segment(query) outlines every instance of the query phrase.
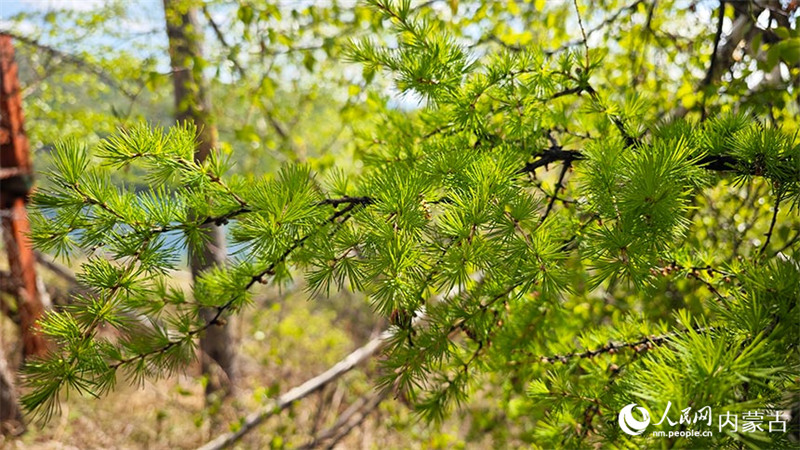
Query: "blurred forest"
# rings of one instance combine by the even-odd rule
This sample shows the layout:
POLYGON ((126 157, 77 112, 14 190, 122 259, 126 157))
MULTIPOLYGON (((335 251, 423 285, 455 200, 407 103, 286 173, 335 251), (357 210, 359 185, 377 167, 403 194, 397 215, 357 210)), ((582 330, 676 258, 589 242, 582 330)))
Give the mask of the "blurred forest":
MULTIPOLYGON (((3 0, 0 4, 0 32, 12 37, 37 189, 56 200, 61 193, 55 173, 66 173, 62 146, 100 149, 91 164, 111 155, 118 136, 145 143, 142 125, 168 131, 179 119, 198 126, 194 162, 226 160, 228 183, 207 196, 227 190, 248 213, 260 189, 268 196, 293 183, 289 168, 300 163, 333 194, 316 201, 346 215, 398 191, 398 210, 420 204, 421 217, 403 222, 427 221, 414 236, 432 248, 414 270, 430 297, 482 289, 477 273, 507 271, 534 257, 496 250, 490 242, 499 232, 487 225, 485 249, 478 244, 448 261, 450 246, 435 246, 454 226, 437 212, 460 187, 418 188, 416 175, 426 173, 428 163, 396 169, 413 195, 374 174, 393 173, 390 165, 442 152, 436 169, 455 177, 471 163, 446 153, 454 148, 477 154, 493 146, 519 147, 495 164, 514 159, 532 211, 503 231, 542 245, 532 267, 559 267, 552 281, 543 273, 535 284, 479 293, 485 297, 511 296, 504 306, 475 302, 495 315, 473 329, 433 325, 447 340, 462 329, 464 336, 418 370, 434 385, 440 372, 464 374, 463 386, 445 375, 443 385, 459 385, 452 397, 416 396, 416 366, 393 362, 416 350, 411 337, 425 342, 426 332, 413 330, 414 308, 387 307, 380 288, 365 288, 373 278, 315 272, 324 245, 313 240, 295 265, 273 261, 270 283, 252 283, 250 304, 221 319, 219 305, 204 304, 197 314, 206 323, 195 361, 168 373, 125 376, 99 398, 74 390, 59 397, 49 422, 28 415, 25 425, 0 435, 0 447, 9 449, 114 448, 196 448, 227 433, 247 430, 231 448, 772 448, 797 448, 797 429, 779 438, 722 433, 714 439, 635 440, 613 428, 626 395, 649 399, 654 412, 680 397, 746 408, 758 397, 771 399, 797 423, 799 382, 796 323, 798 295, 800 146, 797 135, 800 112, 800 35, 796 1, 614 0, 458 0, 353 2, 348 0, 3 0), (634 237, 601 235, 605 223, 624 222, 626 202, 614 214, 603 202, 614 193, 596 195, 594 173, 609 178, 628 169, 623 162, 608 174, 601 168, 613 152, 674 138, 688 142, 684 159, 709 170, 680 165, 669 216, 680 223, 659 228, 637 257, 634 237), (696 368, 688 354, 707 356, 718 342, 735 341, 745 348, 762 338, 763 355, 781 355, 782 361, 754 361, 722 381, 696 368), (284 406, 282 396, 360 350, 358 363, 284 406), (752 286, 778 289, 763 297, 786 299, 761 316, 739 297, 752 286), (777 149, 763 166, 731 137, 741 129, 753 130, 763 148, 777 149), (620 263, 591 242, 629 238, 632 264, 620 263), (695 353, 667 343, 681 329, 709 347, 695 353), (397 328, 409 331, 384 355, 370 343, 397 328), (508 79, 539 68, 547 72, 516 84, 475 80, 508 79), (703 331, 735 328, 741 324, 729 338, 703 331), (248 424, 248 414, 264 411, 257 424, 248 424), (716 300, 732 302, 727 315, 716 300), (678 373, 657 372, 656 367, 674 367, 678 373), (637 380, 654 391, 636 391, 637 380), (554 230, 540 237, 542 222, 554 230)), ((96 254, 62 248, 45 238, 70 207, 38 199, 43 215, 31 214, 43 293, 55 311, 69 311, 76 298, 103 291, 88 268, 96 254)), ((222 265, 254 249, 228 216, 194 206, 197 217, 224 218, 201 223, 210 234, 201 250, 169 234, 161 245, 178 260, 165 272, 172 288, 190 293, 214 261, 222 265)), ((0 322, 0 355, 13 374, 19 399, 37 390, 17 372, 27 360, 16 321, 21 302, 13 289, 3 289, 0 322)), ((112 164, 110 183, 125 192, 145 196, 157 185, 152 167, 169 169, 169 155, 152 165, 112 164)), ((735 367, 742 353, 725 348, 716 363, 735 367)), ((363 214, 352 227, 368 229, 385 218, 363 214)), ((331 260, 351 259, 331 236, 331 260)), ((369 273, 370 252, 352 244, 364 270, 369 273)), ((527 207, 499 200, 500 216, 527 207)), ((388 243, 353 232, 353 240, 388 247, 388 243)), ((115 327, 106 326, 96 334, 114 337, 115 327)), ((470 245, 478 227, 465 228, 470 245)), ((0 276, 11 277, 2 257, 0 276)), ((661 171, 649 173, 657 186, 661 171)), ((287 197, 306 191, 287 188, 287 197)), ((469 212, 471 203, 453 203, 469 212)))

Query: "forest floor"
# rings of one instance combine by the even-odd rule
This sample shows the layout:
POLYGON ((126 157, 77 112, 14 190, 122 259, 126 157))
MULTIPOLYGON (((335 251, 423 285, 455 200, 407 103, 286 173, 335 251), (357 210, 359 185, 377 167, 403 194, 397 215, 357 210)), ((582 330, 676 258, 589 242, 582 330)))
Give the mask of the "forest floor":
MULTIPOLYGON (((238 340, 239 358, 239 378, 233 395, 222 401, 207 402, 204 396, 204 381, 197 363, 187 368, 184 373, 161 380, 148 380, 141 386, 133 386, 120 377, 116 391, 99 399, 72 394, 62 398, 60 412, 47 424, 31 423, 26 434, 13 440, 0 440, 1 449, 184 449, 195 448, 220 434, 231 430, 246 415, 259 409, 269 400, 319 374, 379 333, 384 324, 378 322, 365 300, 345 292, 329 298, 313 298, 301 288, 288 291, 266 290, 259 292, 253 305, 231 322, 238 340)), ((378 363, 373 361, 346 374, 337 381, 266 421, 234 447, 243 449, 294 448, 306 444, 318 433, 333 425, 337 417, 361 397, 370 394, 378 377, 378 363)), ((362 423, 337 444, 336 448, 492 448, 490 435, 475 436, 471 415, 459 415, 438 426, 421 424, 403 400, 390 397, 362 423)), ((10 354, 15 346, 16 327, 5 319, 0 319, 0 343, 10 354)), ((175 278, 189 282, 187 273, 177 273, 175 278)))

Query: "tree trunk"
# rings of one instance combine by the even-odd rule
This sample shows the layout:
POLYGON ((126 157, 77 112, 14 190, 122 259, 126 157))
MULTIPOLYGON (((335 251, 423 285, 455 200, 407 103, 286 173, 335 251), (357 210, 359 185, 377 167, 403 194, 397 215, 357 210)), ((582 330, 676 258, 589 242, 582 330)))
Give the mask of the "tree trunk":
MULTIPOLYGON (((203 161, 217 144, 217 131, 213 121, 207 83, 202 72, 202 31, 197 20, 197 9, 194 2, 185 0, 164 0, 164 4, 175 97, 176 117, 177 122, 191 122, 196 125, 199 140, 195 153, 195 161, 203 161)), ((211 326, 200 338, 201 361, 203 373, 209 378, 205 393, 230 393, 235 375, 235 355, 230 324, 211 326)), ((224 231, 221 227, 210 224, 205 227, 211 238, 202 251, 194 254, 190 250, 190 261, 193 279, 197 279, 200 273, 213 265, 224 264, 226 256, 224 231)), ((214 310, 205 310, 201 312, 204 320, 211 320, 214 310)))
POLYGON ((17 297, 23 348, 23 357, 44 355, 47 350, 47 343, 38 330, 37 320, 41 319, 45 309, 38 289, 35 268, 35 257, 27 236, 30 231, 25 207, 32 183, 33 172, 28 141, 23 127, 24 121, 17 65, 14 60, 14 49, 10 36, 0 34, 0 167, 5 173, 0 176, 0 208, 4 213, 2 219, 2 233, 12 278, 19 283, 17 297))
POLYGON ((0 346, 0 435, 17 435, 22 433, 25 429, 22 413, 17 400, 13 382, 13 375, 7 362, 3 348, 0 346))
MULTIPOLYGON (((24 130, 24 121, 17 66, 15 61, 13 44, 10 36, 0 33, 0 167, 3 172, 0 176, 0 209, 3 213, 1 234, 9 264, 9 280, 14 286, 7 286, 16 299, 22 347, 22 357, 41 356, 47 352, 47 342, 39 331, 38 320, 44 315, 43 293, 40 289, 35 270, 35 256, 28 240, 29 228, 26 206, 32 183, 33 171, 28 140, 24 130)), ((23 415, 14 390, 14 374, 3 349, 0 345, 0 434, 19 434, 25 430, 23 415)), ((0 301, 0 313, 7 314, 9 309, 0 301)))

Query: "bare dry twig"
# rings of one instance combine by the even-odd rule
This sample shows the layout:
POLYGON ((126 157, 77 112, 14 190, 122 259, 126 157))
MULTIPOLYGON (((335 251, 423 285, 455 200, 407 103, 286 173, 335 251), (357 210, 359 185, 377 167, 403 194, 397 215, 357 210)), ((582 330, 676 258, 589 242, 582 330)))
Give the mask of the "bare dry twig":
POLYGON ((221 435, 199 448, 199 450, 220 450, 234 443, 253 430, 267 419, 279 413, 294 403, 321 389, 325 386, 334 381, 371 357, 381 348, 391 335, 389 332, 385 332, 373 339, 363 346, 359 348, 321 374, 292 389, 268 404, 259 411, 252 413, 245 418, 237 431, 221 435))

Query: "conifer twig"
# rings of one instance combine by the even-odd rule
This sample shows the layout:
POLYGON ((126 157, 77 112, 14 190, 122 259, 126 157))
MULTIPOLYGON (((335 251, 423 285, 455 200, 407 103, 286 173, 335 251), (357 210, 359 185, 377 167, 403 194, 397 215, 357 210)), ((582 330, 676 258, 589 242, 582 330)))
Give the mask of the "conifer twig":
POLYGON ((776 224, 777 216, 779 212, 779 207, 782 199, 783 191, 779 191, 776 196, 776 199, 772 217, 768 232, 766 234, 766 239, 764 243, 759 252, 759 254, 764 254, 768 247, 773 234, 774 228, 776 224))
MULTIPOLYGON (((222 323, 222 315, 233 307, 241 294, 236 292, 228 301, 221 305, 216 307, 214 315, 204 324, 187 332, 185 335, 178 339, 170 341, 164 345, 155 349, 128 357, 109 365, 111 369, 115 370, 122 366, 143 360, 151 356, 165 353, 169 350, 200 334, 212 326, 222 323)), ((262 282, 265 276, 273 274, 276 267, 287 259, 291 253, 303 245, 305 241, 311 237, 312 233, 297 239, 274 261, 266 268, 256 274, 252 275, 247 284, 243 287, 242 291, 246 292, 258 282, 262 282)), ((349 212, 356 205, 351 203, 348 207, 333 214, 325 223, 334 223, 336 219, 349 212)))

